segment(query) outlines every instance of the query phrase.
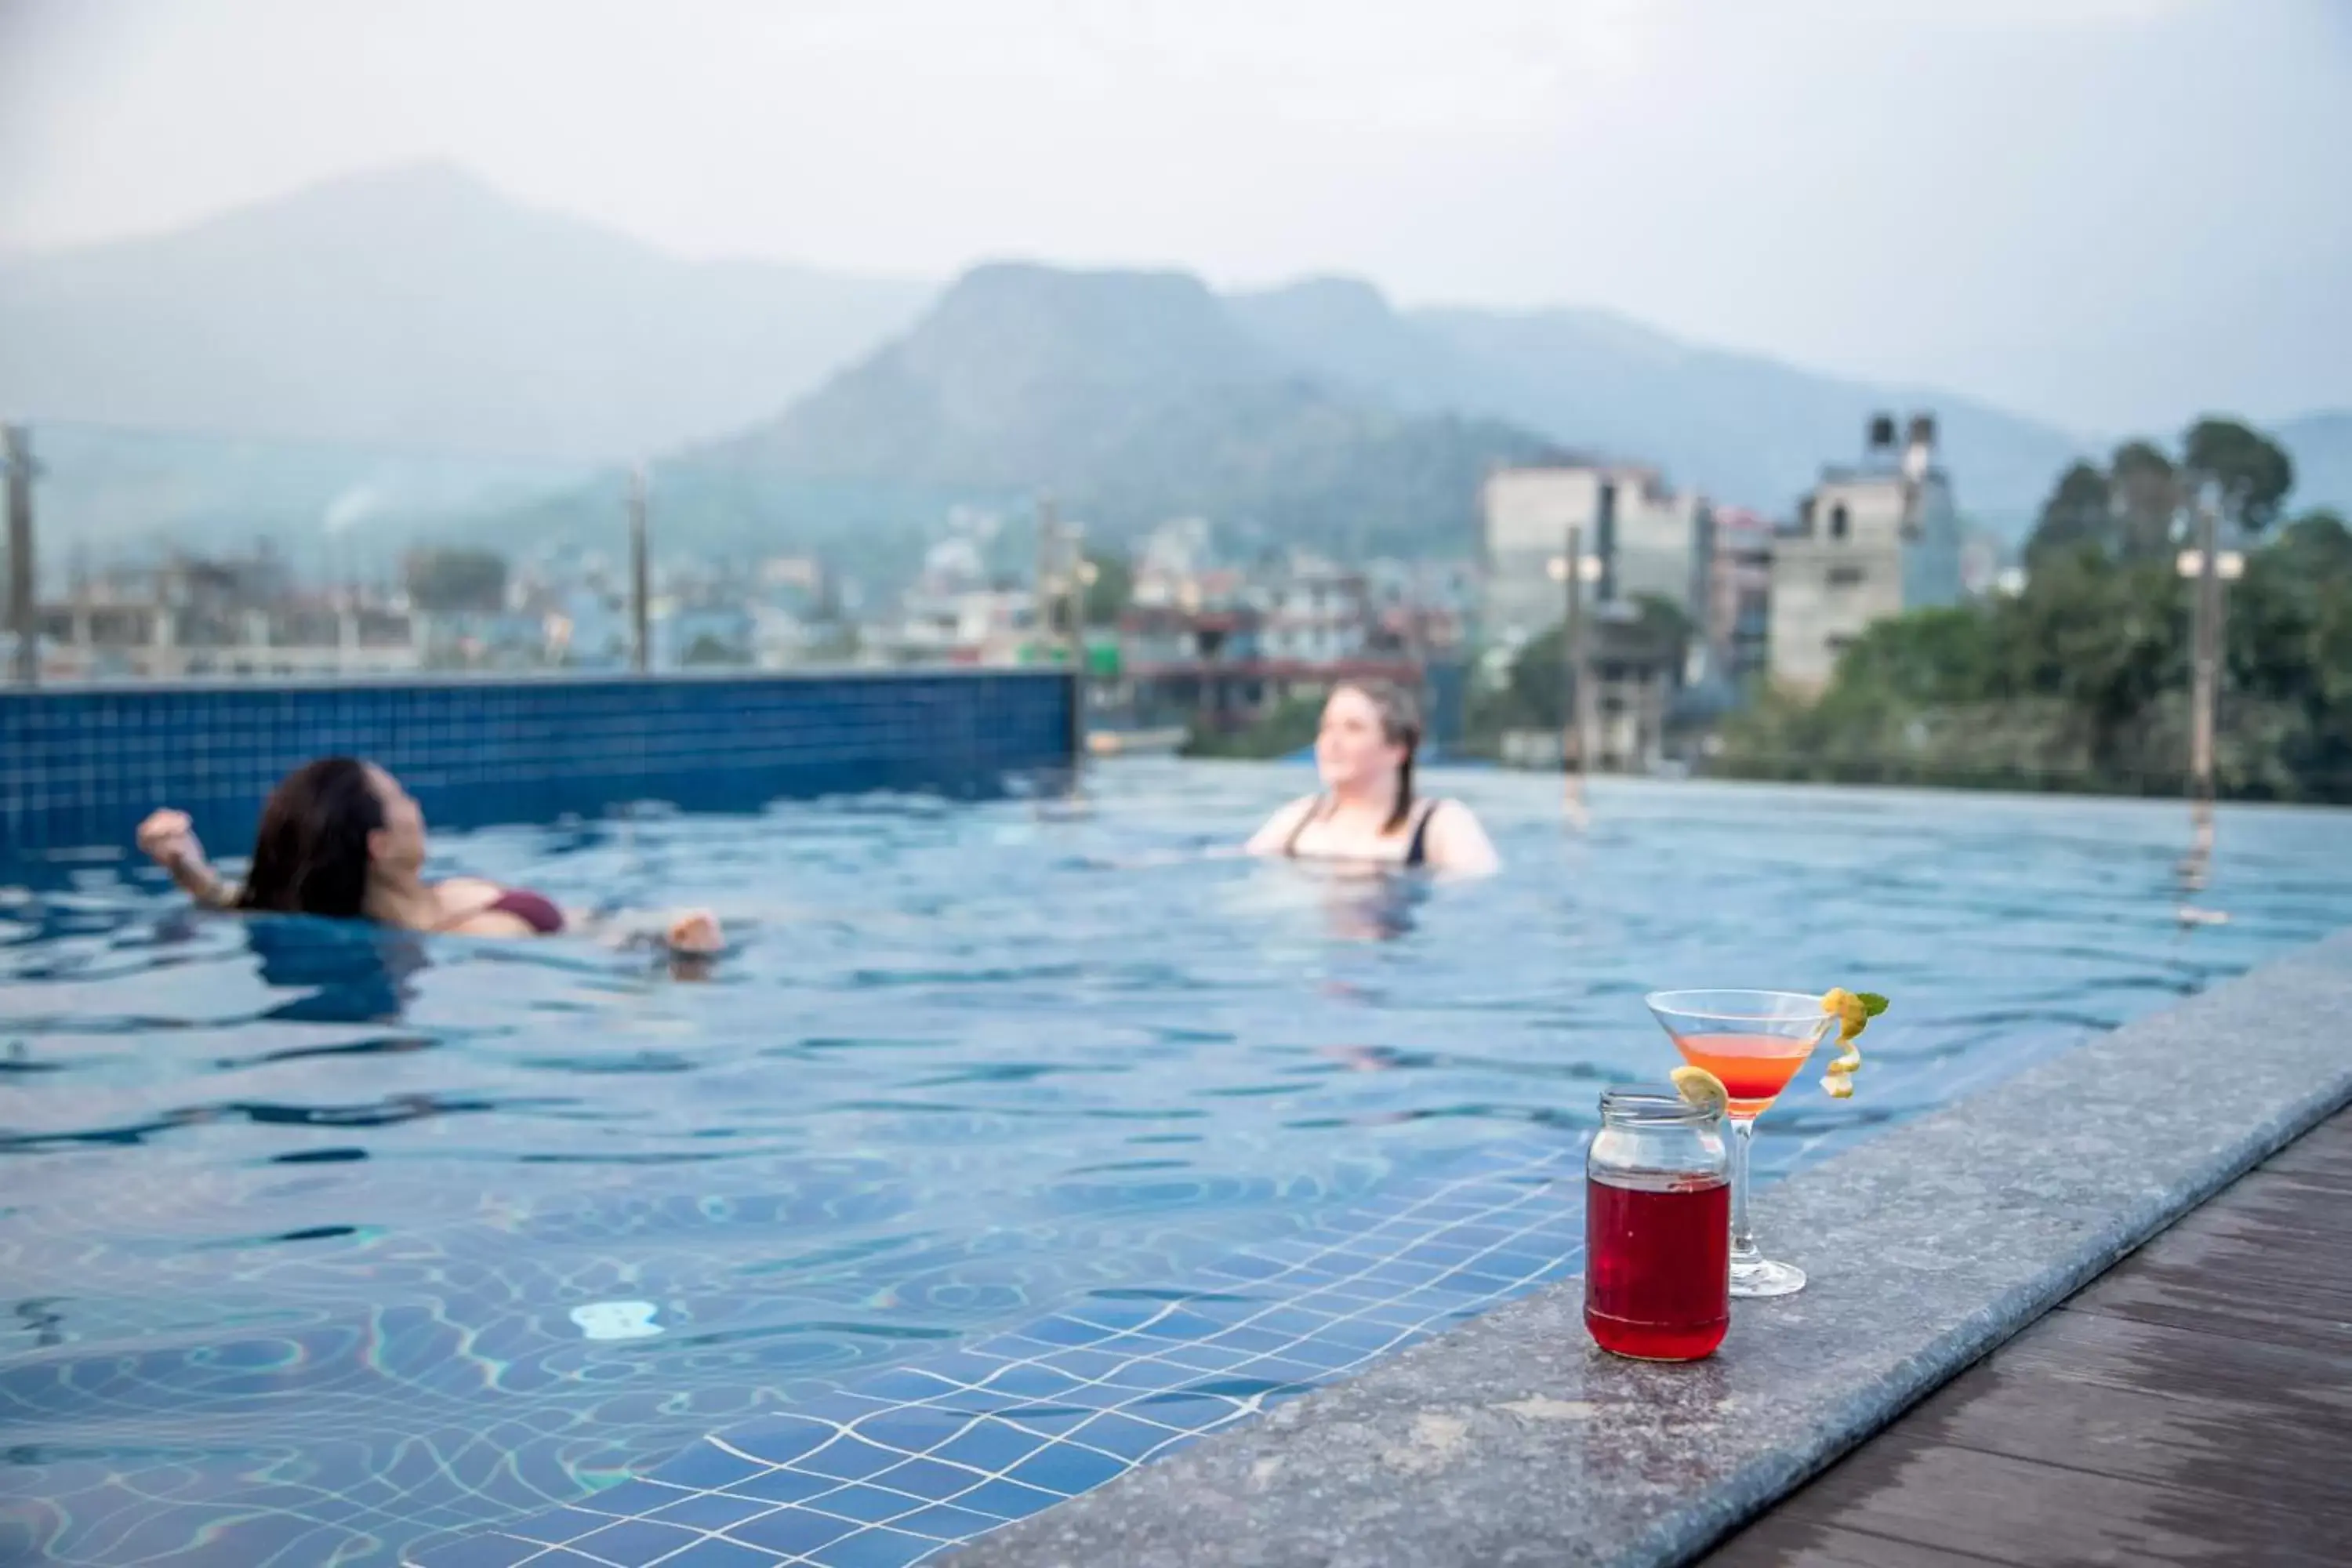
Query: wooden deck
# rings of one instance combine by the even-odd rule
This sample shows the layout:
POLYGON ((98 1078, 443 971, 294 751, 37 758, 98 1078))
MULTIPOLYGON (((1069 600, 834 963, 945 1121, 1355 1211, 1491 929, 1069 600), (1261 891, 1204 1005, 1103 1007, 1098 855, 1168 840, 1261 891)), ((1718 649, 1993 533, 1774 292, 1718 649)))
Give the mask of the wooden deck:
POLYGON ((2352 1563, 2352 1109, 2327 1121, 2169 1229, 1701 1560, 1704 1568, 1979 1568, 1984 1565, 2352 1563))

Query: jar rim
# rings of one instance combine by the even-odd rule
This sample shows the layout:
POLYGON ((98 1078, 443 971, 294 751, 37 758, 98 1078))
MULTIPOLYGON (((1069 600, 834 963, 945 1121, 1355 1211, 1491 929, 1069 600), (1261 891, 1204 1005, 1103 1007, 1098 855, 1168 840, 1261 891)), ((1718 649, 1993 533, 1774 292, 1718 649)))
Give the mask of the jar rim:
POLYGON ((1599 1109, 1604 1122, 1624 1125, 1702 1125, 1714 1121, 1718 1113, 1712 1108, 1692 1103, 1670 1085, 1648 1084, 1622 1084, 1603 1089, 1599 1109))

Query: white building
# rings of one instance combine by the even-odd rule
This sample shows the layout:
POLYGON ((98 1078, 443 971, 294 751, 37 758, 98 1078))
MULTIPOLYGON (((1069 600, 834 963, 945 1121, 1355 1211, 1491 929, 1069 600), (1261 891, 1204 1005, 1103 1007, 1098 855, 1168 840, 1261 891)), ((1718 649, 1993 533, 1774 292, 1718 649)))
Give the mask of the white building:
POLYGON ((1274 660, 1328 662, 1355 658, 1365 651, 1374 619, 1365 574, 1303 552, 1294 557, 1285 571, 1265 584, 1259 645, 1263 658, 1274 660))
POLYGON ((1960 529, 1948 476, 1935 462, 1933 417, 1923 415, 1911 419, 1906 440, 1898 451, 1893 417, 1873 418, 1861 466, 1827 468, 1812 490, 1801 500, 1794 527, 1775 541, 1771 566, 1769 668, 1773 683, 1800 693, 1818 692, 1828 684, 1843 652, 1874 623, 1914 609, 1955 604, 1962 597, 1960 529))
POLYGON ((1566 553, 1570 529, 1580 529, 1582 551, 1599 563, 1591 598, 1597 603, 1654 595, 1669 601, 1698 625, 1703 618, 1710 547, 1710 510, 1702 497, 1669 490, 1654 469, 1634 465, 1564 461, 1555 465, 1499 468, 1487 479, 1483 495, 1486 638, 1498 645, 1523 641, 1563 619, 1565 588, 1552 563, 1566 553))

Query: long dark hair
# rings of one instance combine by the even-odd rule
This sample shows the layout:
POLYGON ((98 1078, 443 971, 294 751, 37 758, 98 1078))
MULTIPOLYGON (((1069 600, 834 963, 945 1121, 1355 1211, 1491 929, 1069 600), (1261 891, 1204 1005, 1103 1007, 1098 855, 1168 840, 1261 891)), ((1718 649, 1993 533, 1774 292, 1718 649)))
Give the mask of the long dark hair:
POLYGON ((385 826, 384 809, 363 763, 349 757, 330 757, 310 762, 289 773, 274 790, 262 811, 250 868, 236 904, 244 910, 352 919, 362 916, 371 862, 369 837, 385 826))
POLYGON ((1382 828, 1383 835, 1398 832, 1411 818, 1414 802, 1412 777, 1415 758, 1422 733, 1419 708, 1412 695, 1401 687, 1383 680, 1343 681, 1340 689, 1354 689, 1365 697, 1379 713, 1384 740, 1405 750, 1400 763, 1396 803, 1391 815, 1382 828))

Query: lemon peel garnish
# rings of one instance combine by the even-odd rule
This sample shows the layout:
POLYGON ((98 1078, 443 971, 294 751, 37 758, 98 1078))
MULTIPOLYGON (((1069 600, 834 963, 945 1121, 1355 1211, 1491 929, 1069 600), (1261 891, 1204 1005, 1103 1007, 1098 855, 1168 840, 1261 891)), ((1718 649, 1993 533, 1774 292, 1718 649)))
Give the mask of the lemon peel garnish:
POLYGON ((1852 1075, 1864 1064, 1861 1053, 1853 1043, 1867 1027, 1870 1019, 1885 1012, 1889 1005, 1886 997, 1874 993, 1855 993, 1836 987, 1822 996, 1822 1011, 1838 1018, 1840 1026, 1839 1043, 1843 1051, 1828 1065, 1822 1085, 1832 1098, 1846 1099, 1853 1095, 1852 1075))
POLYGON ((1729 1099, 1726 1087, 1714 1074, 1700 1067, 1687 1065, 1673 1068, 1669 1076, 1676 1090, 1686 1102, 1722 1114, 1727 1110, 1729 1099))

